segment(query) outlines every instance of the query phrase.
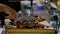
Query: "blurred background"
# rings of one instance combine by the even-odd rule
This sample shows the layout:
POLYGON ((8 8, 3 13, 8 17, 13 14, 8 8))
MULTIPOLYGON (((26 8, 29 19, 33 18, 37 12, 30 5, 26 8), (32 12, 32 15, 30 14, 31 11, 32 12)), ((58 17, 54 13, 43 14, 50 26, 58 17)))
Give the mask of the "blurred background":
MULTIPOLYGON (((35 18, 33 18, 34 16, 38 16, 38 17, 40 16, 46 19, 45 21, 48 22, 46 23, 47 25, 50 24, 49 27, 51 26, 52 28, 46 28, 46 29, 52 29, 53 28, 55 30, 57 31, 57 34, 60 34, 60 0, 0 0, 0 2, 1 4, 4 4, 12 8, 16 11, 16 13, 18 13, 19 15, 18 19, 16 21, 20 21, 20 20, 22 18, 22 19, 25 19, 26 18, 27 20, 30 20, 31 19, 33 21, 32 19, 35 19, 35 18), (33 17, 30 16, 33 16, 33 17), (30 19, 29 18, 30 17, 30 19), (28 18, 27 17, 28 17, 28 18)), ((1 30, 3 31, 4 30, 5 31, 5 24, 4 27, 1 27, 2 28, 1 30), (2 30, 3 29, 3 30, 2 30)), ((0 21, 0 24, 1 24, 1 21, 0 21)), ((43 24, 45 26, 44 23, 43 24)), ((43 21, 42 22, 43 22, 43 21)))

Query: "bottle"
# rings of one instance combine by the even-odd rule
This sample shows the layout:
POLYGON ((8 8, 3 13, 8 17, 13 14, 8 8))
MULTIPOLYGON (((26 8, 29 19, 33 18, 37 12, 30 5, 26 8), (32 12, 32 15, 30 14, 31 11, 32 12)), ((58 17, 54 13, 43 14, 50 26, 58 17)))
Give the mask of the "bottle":
POLYGON ((40 10, 38 11, 43 10, 43 8, 40 2, 40 0, 35 0, 35 1, 37 5, 37 9, 40 10))

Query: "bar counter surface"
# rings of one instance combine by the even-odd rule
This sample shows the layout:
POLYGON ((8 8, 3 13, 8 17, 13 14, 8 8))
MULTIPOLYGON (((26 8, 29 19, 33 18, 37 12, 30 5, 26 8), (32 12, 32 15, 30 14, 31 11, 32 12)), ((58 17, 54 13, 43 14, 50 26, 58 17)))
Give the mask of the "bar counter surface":
POLYGON ((51 29, 18 29, 14 28, 16 29, 12 28, 8 28, 7 30, 6 28, 6 34, 55 34, 55 30, 51 29))

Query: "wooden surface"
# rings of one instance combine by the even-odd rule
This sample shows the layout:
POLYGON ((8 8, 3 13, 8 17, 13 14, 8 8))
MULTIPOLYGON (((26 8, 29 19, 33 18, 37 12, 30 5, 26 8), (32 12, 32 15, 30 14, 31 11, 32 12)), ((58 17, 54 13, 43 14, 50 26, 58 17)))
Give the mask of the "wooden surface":
POLYGON ((7 29, 6 32, 6 34, 55 34, 55 31, 54 30, 46 29, 7 29))

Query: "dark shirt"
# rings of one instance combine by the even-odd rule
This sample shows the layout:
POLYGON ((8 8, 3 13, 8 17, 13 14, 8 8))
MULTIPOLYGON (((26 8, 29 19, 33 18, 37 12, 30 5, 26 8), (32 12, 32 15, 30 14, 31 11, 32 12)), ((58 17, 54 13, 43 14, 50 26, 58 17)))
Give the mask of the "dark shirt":
POLYGON ((0 12, 0 19, 4 19, 5 16, 7 16, 9 15, 4 12, 0 12))
POLYGON ((12 8, 17 11, 21 10, 21 6, 20 2, 10 2, 7 0, 0 0, 0 3, 10 6, 12 8))
POLYGON ((56 14, 54 17, 53 15, 54 20, 58 21, 58 16, 56 14))

